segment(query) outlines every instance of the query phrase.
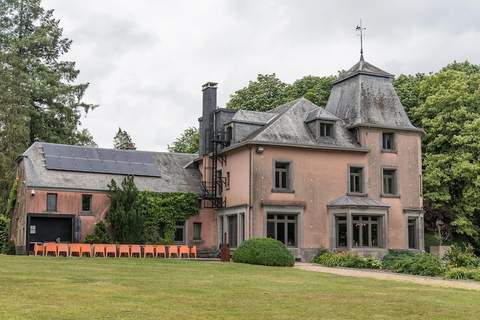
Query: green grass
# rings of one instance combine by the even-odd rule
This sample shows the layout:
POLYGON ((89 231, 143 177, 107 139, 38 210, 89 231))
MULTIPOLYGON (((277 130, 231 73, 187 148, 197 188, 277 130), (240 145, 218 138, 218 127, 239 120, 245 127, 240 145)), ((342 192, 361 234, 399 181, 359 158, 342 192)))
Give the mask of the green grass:
POLYGON ((0 319, 160 319, 393 319, 475 319, 480 313, 480 292, 417 285, 405 283, 343 277, 294 269, 256 266, 228 263, 128 259, 27 257, 0 255, 0 319))

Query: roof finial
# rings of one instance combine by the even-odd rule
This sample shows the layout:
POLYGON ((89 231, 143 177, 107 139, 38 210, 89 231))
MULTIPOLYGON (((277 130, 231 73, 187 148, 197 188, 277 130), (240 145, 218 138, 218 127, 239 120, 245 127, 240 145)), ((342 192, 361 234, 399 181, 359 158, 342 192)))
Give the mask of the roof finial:
POLYGON ((364 60, 363 55, 363 31, 367 29, 362 26, 362 21, 360 18, 360 23, 361 24, 357 25, 356 30, 357 31, 359 32, 360 40, 360 60, 362 61, 364 60))

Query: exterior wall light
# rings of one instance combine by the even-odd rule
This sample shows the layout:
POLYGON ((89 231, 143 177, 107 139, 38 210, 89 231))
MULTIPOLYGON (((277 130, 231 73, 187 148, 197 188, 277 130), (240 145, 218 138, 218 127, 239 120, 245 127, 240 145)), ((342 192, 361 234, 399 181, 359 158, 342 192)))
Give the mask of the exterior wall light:
POLYGON ((258 154, 262 154, 264 151, 264 147, 262 146, 257 146, 256 149, 256 153, 258 154))

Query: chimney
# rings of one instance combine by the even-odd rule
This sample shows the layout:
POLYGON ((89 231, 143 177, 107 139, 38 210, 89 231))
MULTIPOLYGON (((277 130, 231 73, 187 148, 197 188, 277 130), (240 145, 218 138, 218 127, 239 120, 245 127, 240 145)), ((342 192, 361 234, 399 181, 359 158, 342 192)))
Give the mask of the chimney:
POLYGON ((217 83, 211 82, 206 82, 202 87, 203 94, 202 113, 202 117, 200 123, 200 155, 204 155, 209 153, 213 151, 213 145, 212 140, 214 132, 214 113, 217 107, 217 83))

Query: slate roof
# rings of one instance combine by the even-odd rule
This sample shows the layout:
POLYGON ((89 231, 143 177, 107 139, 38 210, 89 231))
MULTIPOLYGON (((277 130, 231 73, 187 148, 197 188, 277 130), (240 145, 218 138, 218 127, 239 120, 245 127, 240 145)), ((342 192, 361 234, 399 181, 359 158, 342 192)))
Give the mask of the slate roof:
POLYGON ((383 202, 367 197, 359 196, 352 196, 344 195, 328 203, 327 206, 332 207, 377 207, 386 208, 391 207, 383 202))
POLYGON ((306 123, 316 120, 324 120, 335 121, 340 120, 339 118, 324 109, 324 108, 320 107, 308 113, 306 117, 305 122, 306 123))
MULTIPOLYGON (((23 153, 22 157, 25 168, 25 181, 27 186, 40 188, 43 187, 82 190, 96 190, 101 191, 108 190, 108 185, 112 179, 119 183, 124 179, 125 175, 100 173, 53 170, 48 170, 45 165, 45 158, 43 152, 43 146, 48 143, 36 142, 28 149, 23 153)), ((135 182, 139 190, 145 190, 157 192, 192 192, 200 194, 201 178, 198 169, 185 167, 199 156, 195 154, 185 154, 157 152, 150 152, 155 160, 155 164, 159 172, 159 177, 135 176, 135 182)), ((94 154, 91 149, 97 149, 90 147, 84 147, 78 146, 74 148, 81 148, 87 154, 94 154)), ((47 144, 58 148, 71 148, 71 146, 57 144, 47 144)), ((132 150, 127 152, 135 153, 146 152, 132 150)), ((124 152, 126 151, 114 150, 112 152, 124 152)))
POLYGON ((265 124, 275 117, 275 115, 271 113, 245 110, 238 110, 235 114, 232 119, 232 121, 246 122, 262 124, 265 124))
POLYGON ((326 106, 326 110, 345 121, 347 126, 369 126, 398 129, 420 131, 421 130, 412 125, 396 93, 392 83, 392 75, 376 67, 365 61, 361 60, 356 64, 339 79, 333 85, 329 99, 326 106))
POLYGON ((361 59, 357 63, 344 73, 340 75, 338 79, 332 83, 335 84, 343 81, 356 75, 361 74, 369 75, 393 79, 394 77, 393 75, 373 65, 368 62, 364 61, 362 56, 361 59))
MULTIPOLYGON (((291 145, 307 147, 320 148, 349 149, 361 151, 366 150, 354 142, 351 134, 340 119, 335 126, 335 132, 334 139, 327 139, 317 140, 307 126, 305 120, 308 114, 313 113, 318 113, 327 115, 328 113, 322 111, 321 108, 304 98, 300 98, 287 103, 276 108, 268 112, 276 115, 268 124, 255 131, 242 142, 245 143, 257 143, 283 145, 291 145)), ((234 144, 231 148, 236 146, 234 144)))

